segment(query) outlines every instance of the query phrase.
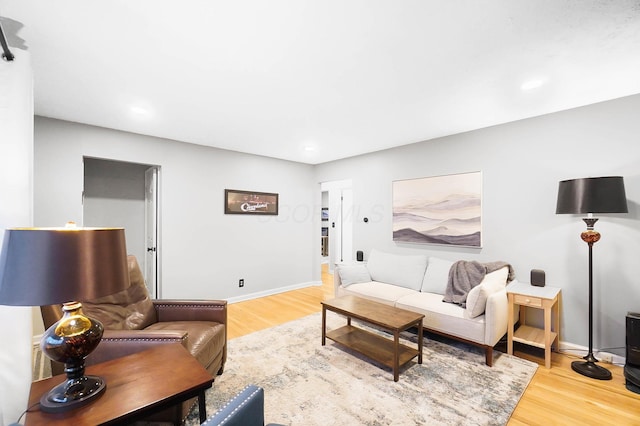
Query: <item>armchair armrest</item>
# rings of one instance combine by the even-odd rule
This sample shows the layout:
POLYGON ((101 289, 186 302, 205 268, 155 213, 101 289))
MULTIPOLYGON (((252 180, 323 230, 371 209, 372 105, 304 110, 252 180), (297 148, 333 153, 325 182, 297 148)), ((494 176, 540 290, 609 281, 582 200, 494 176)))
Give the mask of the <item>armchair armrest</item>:
POLYGON ((264 392, 263 388, 253 385, 249 385, 238 394, 230 400, 217 412, 206 420, 202 425, 211 426, 218 426, 224 424, 250 426, 264 426, 264 392))
POLYGON ((187 333, 183 331, 157 331, 135 330, 105 330, 102 339, 97 347, 86 359, 86 365, 94 364, 106 361, 142 351, 161 344, 179 343, 186 347, 187 333))
POLYGON ((158 322, 187 321, 208 321, 221 323, 226 325, 227 321, 227 300, 204 300, 200 301, 178 300, 154 300, 153 303, 157 314, 158 322))

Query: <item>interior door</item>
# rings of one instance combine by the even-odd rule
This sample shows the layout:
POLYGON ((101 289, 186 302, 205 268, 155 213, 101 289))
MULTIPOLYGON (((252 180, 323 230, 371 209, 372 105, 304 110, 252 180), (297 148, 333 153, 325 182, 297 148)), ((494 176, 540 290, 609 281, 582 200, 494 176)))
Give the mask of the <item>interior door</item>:
POLYGON ((351 262, 353 259, 353 223, 354 219, 353 214, 354 214, 353 203, 353 193, 351 188, 343 188, 341 192, 341 215, 342 213, 341 222, 341 261, 346 262, 351 262))
POLYGON ((145 172, 145 231, 146 253, 144 261, 145 278, 149 292, 153 298, 159 298, 158 271, 158 186, 159 172, 158 167, 153 166, 148 168, 145 172))
POLYGON ((330 244, 329 255, 329 270, 333 273, 333 265, 338 262, 350 262, 353 258, 352 254, 353 242, 353 193, 351 180, 321 182, 321 191, 328 191, 329 219, 329 240, 330 244))

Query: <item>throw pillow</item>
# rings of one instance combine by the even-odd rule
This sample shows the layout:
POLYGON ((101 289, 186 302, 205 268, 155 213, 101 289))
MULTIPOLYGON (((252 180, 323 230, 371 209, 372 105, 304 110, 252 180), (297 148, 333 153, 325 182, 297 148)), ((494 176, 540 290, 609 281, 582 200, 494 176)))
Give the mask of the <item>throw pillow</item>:
POLYGON ((353 284, 359 283, 370 282, 371 281, 371 277, 367 268, 364 264, 343 264, 338 266, 338 274, 339 274, 342 286, 346 287, 347 286, 353 284))
POLYGON ((504 288, 506 284, 508 273, 509 272, 508 267, 504 267, 486 275, 480 284, 471 289, 467 295, 466 305, 466 309, 470 317, 474 318, 484 313, 488 297, 492 294, 504 288))
POLYGON ((429 257, 428 264, 422 283, 420 292, 425 292, 439 294, 444 294, 446 289, 450 268, 455 262, 435 257, 429 257))
POLYGON ((367 265, 372 280, 380 282, 399 286, 419 291, 421 286, 427 264, 428 257, 424 255, 398 255, 379 251, 374 249, 370 253, 367 265))

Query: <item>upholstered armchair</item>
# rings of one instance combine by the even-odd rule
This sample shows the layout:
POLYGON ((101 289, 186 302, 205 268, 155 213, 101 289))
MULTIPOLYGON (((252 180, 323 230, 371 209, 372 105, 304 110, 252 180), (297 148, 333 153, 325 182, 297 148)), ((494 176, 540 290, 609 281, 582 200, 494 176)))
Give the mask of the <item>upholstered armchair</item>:
MULTIPOLYGON (((214 414, 205 421, 201 426, 264 426, 264 389, 255 385, 248 385, 214 414)), ((265 426, 282 426, 281 424, 270 423, 265 426)))
MULTIPOLYGON (((82 302, 85 315, 101 321, 105 329, 100 345, 86 358, 86 365, 90 365, 142 351, 156 345, 179 342, 213 375, 222 374, 227 354, 227 302, 223 300, 193 301, 183 300, 151 300, 148 293, 141 271, 135 256, 128 256, 129 272, 131 284, 129 288, 121 292, 95 300, 82 302)), ((188 401, 181 406, 153 417, 153 421, 168 421, 179 423, 188 413, 194 401, 188 401)), ((62 316, 61 306, 52 305, 41 308, 44 325, 47 329, 62 316)), ((65 368, 62 364, 52 362, 52 374, 61 374, 65 368)), ((172 366, 167 366, 169 375, 172 366)))

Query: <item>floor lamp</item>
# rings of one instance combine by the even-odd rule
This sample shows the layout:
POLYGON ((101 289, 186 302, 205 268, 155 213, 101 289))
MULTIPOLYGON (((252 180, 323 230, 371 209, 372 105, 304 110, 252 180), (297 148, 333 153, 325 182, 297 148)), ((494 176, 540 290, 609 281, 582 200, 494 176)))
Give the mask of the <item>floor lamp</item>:
POLYGON ((594 226, 598 219, 593 217, 593 213, 628 213, 623 177, 608 177, 586 178, 561 181, 559 184, 556 214, 588 214, 583 220, 587 226, 587 230, 581 233, 581 239, 588 244, 589 258, 588 266, 589 292, 589 341, 588 354, 584 357, 584 361, 574 361, 571 366, 574 371, 591 378, 602 380, 608 380, 612 378, 610 371, 596 364, 597 360, 593 354, 593 269, 592 252, 593 244, 600 240, 600 233, 594 230, 594 226))

